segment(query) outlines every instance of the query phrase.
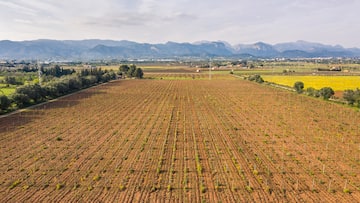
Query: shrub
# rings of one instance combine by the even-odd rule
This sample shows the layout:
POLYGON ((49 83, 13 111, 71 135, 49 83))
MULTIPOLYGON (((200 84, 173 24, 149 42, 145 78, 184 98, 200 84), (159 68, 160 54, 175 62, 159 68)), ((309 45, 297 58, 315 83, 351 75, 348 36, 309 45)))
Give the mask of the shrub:
POLYGON ((125 185, 121 184, 119 186, 119 190, 122 191, 124 191, 126 189, 125 185))
POLYGON ((6 110, 10 107, 11 103, 11 101, 8 97, 4 95, 0 95, 0 110, 6 110))
POLYGON ((5 83, 9 85, 23 85, 24 83, 15 77, 10 76, 6 76, 8 77, 5 77, 5 83))
POLYGON ((294 83, 294 89, 295 89, 298 94, 299 92, 299 94, 303 92, 304 84, 303 82, 299 81, 298 81, 294 83))
POLYGON ((357 104, 357 106, 360 107, 360 89, 358 88, 355 90, 344 90, 343 97, 343 99, 347 101, 349 103, 347 104, 354 105, 356 102, 357 104))
POLYGON ((250 185, 246 185, 248 186, 245 186, 245 188, 248 192, 252 192, 253 190, 253 189, 250 185))
POLYGON ((12 99, 19 109, 20 108, 25 107, 25 106, 29 106, 31 103, 30 99, 27 95, 20 93, 15 93, 12 95, 12 99))
POLYGON ((320 96, 324 97, 322 98, 326 100, 327 100, 332 96, 335 94, 335 93, 331 87, 324 87, 320 89, 320 96))
POLYGON ((59 190, 63 188, 65 186, 63 184, 59 183, 56 185, 56 190, 59 190))
POLYGON ((97 174, 97 176, 96 174, 93 178, 94 181, 96 181, 100 180, 101 176, 97 174))
POLYGON ((254 81, 258 83, 263 83, 264 81, 262 77, 260 75, 256 74, 254 75, 252 75, 248 77, 249 82, 250 81, 254 81))
POLYGON ((201 183, 200 188, 201 193, 205 193, 206 192, 206 188, 203 183, 202 185, 201 183))
POLYGON ((167 186, 167 190, 169 193, 172 189, 171 185, 169 183, 167 186))
POLYGON ((316 88, 310 87, 306 89, 306 93, 308 96, 319 97, 320 97, 320 93, 319 90, 314 89, 316 88))
POLYGON ((16 180, 16 182, 15 180, 9 188, 12 189, 14 188, 22 182, 20 180, 16 180))

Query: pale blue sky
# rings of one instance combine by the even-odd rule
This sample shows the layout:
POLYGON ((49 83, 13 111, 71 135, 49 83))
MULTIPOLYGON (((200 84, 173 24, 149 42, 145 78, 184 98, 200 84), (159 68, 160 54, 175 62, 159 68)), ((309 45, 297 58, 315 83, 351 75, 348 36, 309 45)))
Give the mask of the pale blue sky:
POLYGON ((245 43, 252 43, 260 41, 272 44, 299 40, 303 40, 333 45, 339 44, 345 47, 360 47, 360 0, 161 0, 63 0, 59 1, 49 0, 0 0, 0 40, 65 39, 99 39, 130 40, 139 42, 160 43, 169 41, 184 42, 194 42, 203 40, 218 41, 216 40, 226 41, 232 44, 245 43))

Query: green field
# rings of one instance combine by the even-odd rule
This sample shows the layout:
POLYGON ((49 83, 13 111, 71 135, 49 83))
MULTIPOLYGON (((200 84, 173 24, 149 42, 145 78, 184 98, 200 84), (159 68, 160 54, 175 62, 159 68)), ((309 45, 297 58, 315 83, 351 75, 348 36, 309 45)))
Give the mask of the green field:
POLYGON ((316 89, 320 89, 323 87, 331 87, 333 90, 338 91, 342 91, 348 89, 353 89, 360 88, 360 76, 282 76, 262 75, 262 78, 266 81, 275 83, 292 87, 296 81, 301 81, 303 82, 305 86, 304 88, 312 87, 316 89))
POLYGON ((0 94, 4 94, 4 95, 8 96, 13 93, 15 92, 15 88, 0 88, 0 94))
POLYGON ((3 94, 7 96, 15 92, 16 88, 16 86, 5 87, 7 86, 4 84, 0 84, 0 95, 3 94))

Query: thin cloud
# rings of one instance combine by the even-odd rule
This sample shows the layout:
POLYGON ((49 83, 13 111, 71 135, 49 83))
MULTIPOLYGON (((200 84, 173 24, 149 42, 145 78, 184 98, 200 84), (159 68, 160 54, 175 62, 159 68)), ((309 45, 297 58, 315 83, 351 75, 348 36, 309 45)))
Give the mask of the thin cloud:
POLYGON ((36 15, 37 11, 34 9, 32 9, 22 5, 21 3, 16 2, 0 1, 0 4, 3 8, 0 10, 7 10, 7 9, 11 10, 11 12, 24 14, 25 15, 32 15, 32 16, 36 15))
POLYGON ((0 0, 0 18, 5 20, 0 21, 0 26, 12 29, 0 30, 0 39, 12 39, 16 40, 40 38, 37 31, 41 30, 41 38, 66 39, 98 38, 105 39, 121 39, 153 43, 172 41, 191 42, 205 40, 219 40, 228 41, 232 44, 262 41, 270 43, 301 40, 314 41, 331 44, 341 44, 348 47, 356 46, 360 47, 360 41, 357 36, 360 31, 360 15, 357 10, 360 6, 360 1, 354 0, 321 0, 317 1, 311 0, 295 0, 291 1, 285 0, 225 0, 221 1, 215 0, 173 0, 169 1, 149 0, 105 0, 101 1, 69 0, 56 1, 50 0, 16 0, 8 1, 0 0))
POLYGON ((92 17, 85 19, 84 24, 87 25, 93 26, 108 27, 118 27, 118 28, 131 26, 132 27, 144 26, 149 22, 155 18, 153 16, 143 15, 139 15, 131 13, 123 13, 120 15, 113 16, 109 15, 100 17, 92 17))
POLYGON ((28 25, 33 23, 34 22, 26 19, 14 19, 14 22, 24 24, 28 24, 28 25))

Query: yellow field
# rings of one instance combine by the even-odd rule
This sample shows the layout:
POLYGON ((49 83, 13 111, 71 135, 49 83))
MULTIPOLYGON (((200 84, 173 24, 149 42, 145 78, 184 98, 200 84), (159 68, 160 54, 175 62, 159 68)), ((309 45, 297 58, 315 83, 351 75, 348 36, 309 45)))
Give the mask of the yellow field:
POLYGON ((292 87, 296 81, 302 81, 304 84, 304 89, 309 88, 307 87, 312 87, 316 89, 320 89, 323 87, 331 87, 333 90, 338 91, 342 91, 348 89, 353 89, 360 88, 360 76, 273 76, 263 75, 262 78, 266 81, 288 86, 292 87))

